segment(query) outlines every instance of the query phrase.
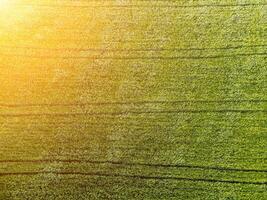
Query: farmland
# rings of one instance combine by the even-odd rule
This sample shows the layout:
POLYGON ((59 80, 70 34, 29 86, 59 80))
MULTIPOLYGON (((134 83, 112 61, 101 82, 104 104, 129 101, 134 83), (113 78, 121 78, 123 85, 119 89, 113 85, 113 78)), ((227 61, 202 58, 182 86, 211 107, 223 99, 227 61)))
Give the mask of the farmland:
POLYGON ((148 1, 144 0, 120 1, 41 1, 36 2, 32 1, 15 1, 0 9, 0 98, 0 199, 170 199, 266 199, 267 165, 266 161, 267 103, 267 24, 267 2, 254 0, 248 1, 216 0, 182 1, 148 1))

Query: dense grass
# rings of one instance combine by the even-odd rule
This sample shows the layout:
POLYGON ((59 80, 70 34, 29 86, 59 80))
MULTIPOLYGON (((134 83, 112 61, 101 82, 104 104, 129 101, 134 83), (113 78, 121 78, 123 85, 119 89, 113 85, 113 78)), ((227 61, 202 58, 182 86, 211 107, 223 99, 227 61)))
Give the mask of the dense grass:
POLYGON ((9 6, 9 12, 0 13, 0 67, 0 199, 202 199, 266 199, 266 178, 267 169, 266 156, 267 92, 266 33, 267 9, 266 2, 253 0, 249 1, 139 1, 67 1, 61 2, 43 1, 33 4, 33 1, 21 1, 9 6))

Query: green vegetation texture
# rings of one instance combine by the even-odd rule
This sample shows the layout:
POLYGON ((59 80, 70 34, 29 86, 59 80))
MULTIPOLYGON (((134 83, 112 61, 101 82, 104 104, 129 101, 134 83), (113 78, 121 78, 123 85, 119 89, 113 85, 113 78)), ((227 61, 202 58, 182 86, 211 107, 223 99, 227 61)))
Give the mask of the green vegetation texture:
POLYGON ((267 141, 267 2, 258 0, 197 0, 184 0, 80 1, 21 1, 12 5, 16 12, 29 17, 12 18, 17 28, 12 30, 11 25, 0 25, 0 50, 0 200, 38 199, 42 200, 59 199, 65 200, 100 199, 126 199, 237 200, 267 200, 267 155, 266 151, 267 141))

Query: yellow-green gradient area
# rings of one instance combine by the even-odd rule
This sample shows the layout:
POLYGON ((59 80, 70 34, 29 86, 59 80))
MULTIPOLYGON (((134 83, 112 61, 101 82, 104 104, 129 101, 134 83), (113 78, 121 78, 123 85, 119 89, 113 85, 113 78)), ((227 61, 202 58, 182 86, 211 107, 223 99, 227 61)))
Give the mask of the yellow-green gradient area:
POLYGON ((267 105, 267 24, 267 2, 263 0, 200 0, 196 1, 174 0, 110 0, 104 1, 66 0, 48 1, 0 0, 0 200, 33 199, 60 199, 64 200, 97 199, 231 199, 266 199, 267 169, 266 157, 267 105))

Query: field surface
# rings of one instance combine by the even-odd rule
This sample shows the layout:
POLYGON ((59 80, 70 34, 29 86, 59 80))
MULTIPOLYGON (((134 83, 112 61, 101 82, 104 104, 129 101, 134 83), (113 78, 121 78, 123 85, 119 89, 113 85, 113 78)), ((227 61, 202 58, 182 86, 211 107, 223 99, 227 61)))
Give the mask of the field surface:
POLYGON ((267 200, 267 4, 266 0, 111 0, 46 0, 33 1, 29 0, 0 1, 0 200, 46 200, 127 199, 236 200, 267 200))

